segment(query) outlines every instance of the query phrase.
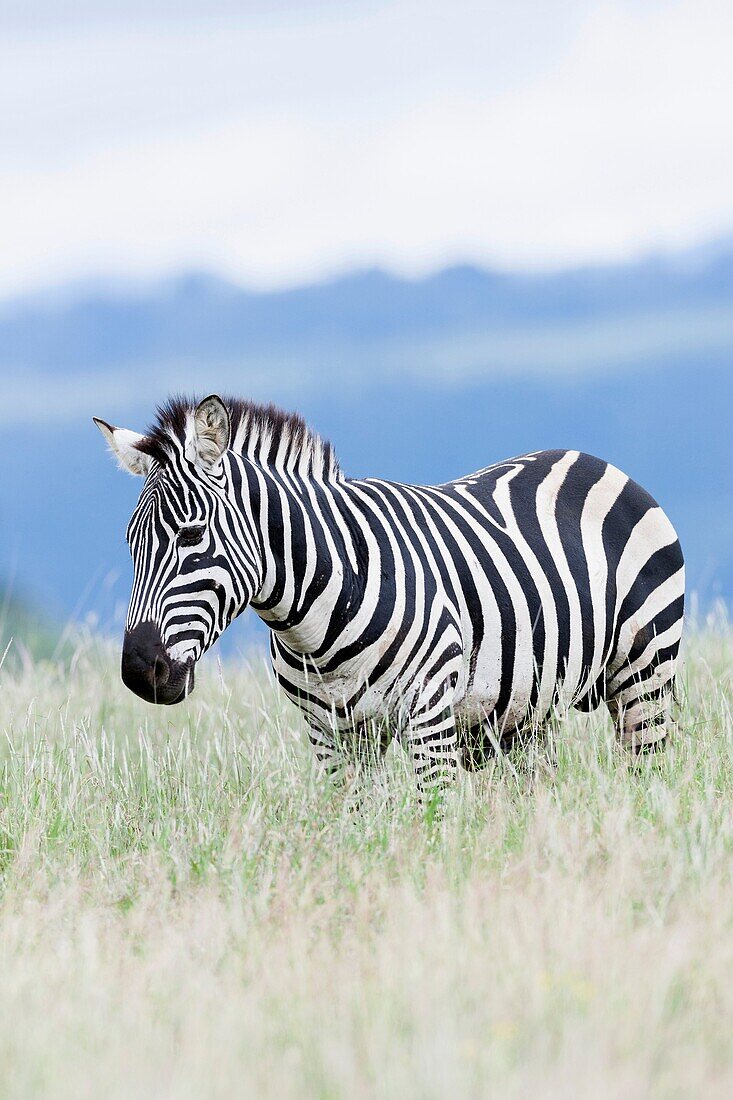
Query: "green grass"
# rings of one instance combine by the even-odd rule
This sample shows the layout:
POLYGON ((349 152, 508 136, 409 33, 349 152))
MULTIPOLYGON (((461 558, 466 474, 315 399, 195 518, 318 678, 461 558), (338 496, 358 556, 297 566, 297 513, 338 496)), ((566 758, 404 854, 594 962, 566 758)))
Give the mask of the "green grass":
POLYGON ((386 776, 369 790, 360 809, 316 778, 300 721, 261 668, 208 667, 185 706, 155 709, 136 701, 118 682, 116 653, 94 645, 81 649, 71 665, 38 664, 3 670, 0 754, 0 1096, 74 1097, 556 1097, 730 1096, 733 1087, 733 638, 720 632, 699 635, 688 644, 678 728, 665 754, 632 766, 614 744, 610 723, 600 712, 560 722, 549 743, 500 761, 476 779, 463 778, 440 828, 429 829, 416 809, 410 770, 400 752, 390 751, 386 776))

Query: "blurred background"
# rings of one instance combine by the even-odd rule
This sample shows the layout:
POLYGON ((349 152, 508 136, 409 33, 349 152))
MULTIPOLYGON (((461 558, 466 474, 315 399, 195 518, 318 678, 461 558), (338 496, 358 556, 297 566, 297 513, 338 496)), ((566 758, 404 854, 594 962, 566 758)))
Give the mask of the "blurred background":
POLYGON ((123 532, 141 485, 113 468, 91 415, 141 431, 170 391, 225 391, 298 409, 334 444, 346 473, 437 483, 525 450, 563 446, 588 450, 616 463, 658 497, 680 532, 699 607, 733 599, 733 143, 731 136, 733 7, 723 0, 516 0, 512 5, 485 0, 319 0, 77 0, 63 6, 47 0, 0 1, 0 430, 6 457, 0 466, 2 633, 37 652, 52 650, 59 624, 82 621, 105 631, 120 630, 131 580, 123 532))

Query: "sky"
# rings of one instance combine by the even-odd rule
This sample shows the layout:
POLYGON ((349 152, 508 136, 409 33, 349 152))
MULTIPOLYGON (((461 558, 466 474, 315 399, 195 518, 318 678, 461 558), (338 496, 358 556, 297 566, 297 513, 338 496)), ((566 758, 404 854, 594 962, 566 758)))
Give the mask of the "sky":
POLYGON ((733 158, 729 114, 733 96, 733 6, 726 0, 637 0, 630 2, 427 0, 292 2, 285 0, 79 0, 63 5, 48 0, 0 1, 0 297, 87 279, 153 279, 192 269, 208 270, 253 287, 281 287, 375 264, 403 274, 420 274, 460 260, 511 269, 545 269, 622 260, 652 251, 684 249, 733 231, 733 158))

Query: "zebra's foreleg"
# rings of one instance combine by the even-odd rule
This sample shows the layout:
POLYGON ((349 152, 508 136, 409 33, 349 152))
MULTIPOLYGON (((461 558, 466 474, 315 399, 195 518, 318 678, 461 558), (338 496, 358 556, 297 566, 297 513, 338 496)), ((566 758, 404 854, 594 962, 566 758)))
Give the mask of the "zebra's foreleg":
POLYGON ((326 730, 310 727, 309 738, 314 749, 320 772, 338 786, 354 794, 357 798, 356 809, 360 803, 366 784, 380 769, 392 738, 391 728, 385 723, 371 723, 355 721, 346 731, 333 729, 326 730))
POLYGON ((337 738, 333 730, 325 730, 321 727, 311 726, 308 731, 309 740, 314 751, 319 775, 328 779, 338 785, 343 785, 349 782, 350 772, 353 772, 353 764, 343 750, 343 746, 337 738))
POLYGON ((452 706, 442 697, 433 708, 414 715, 410 721, 408 731, 409 745, 414 767, 420 800, 429 814, 440 816, 443 808, 445 793, 455 782, 458 769, 458 738, 452 706))

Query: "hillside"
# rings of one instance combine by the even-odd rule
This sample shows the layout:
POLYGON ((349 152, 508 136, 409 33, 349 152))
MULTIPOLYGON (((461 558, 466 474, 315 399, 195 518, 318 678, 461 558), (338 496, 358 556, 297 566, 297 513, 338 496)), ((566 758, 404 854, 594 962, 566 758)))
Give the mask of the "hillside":
POLYGON ((115 472, 90 421, 94 414, 141 429, 161 398, 173 390, 230 391, 299 408, 333 442, 349 475, 371 474, 425 482, 444 480, 502 457, 547 446, 577 447, 606 456, 648 487, 677 523, 687 553, 691 582, 704 601, 733 594, 733 436, 730 423, 733 404, 733 249, 724 246, 685 256, 649 259, 633 265, 522 277, 461 267, 411 282, 375 270, 285 292, 253 293, 201 274, 157 285, 72 288, 5 304, 0 311, 0 362, 5 400, 0 408, 4 442, 13 460, 0 468, 0 516, 5 530, 0 575, 10 576, 57 616, 94 614, 107 623, 117 616, 127 597, 129 578, 123 532, 139 486, 115 472))

